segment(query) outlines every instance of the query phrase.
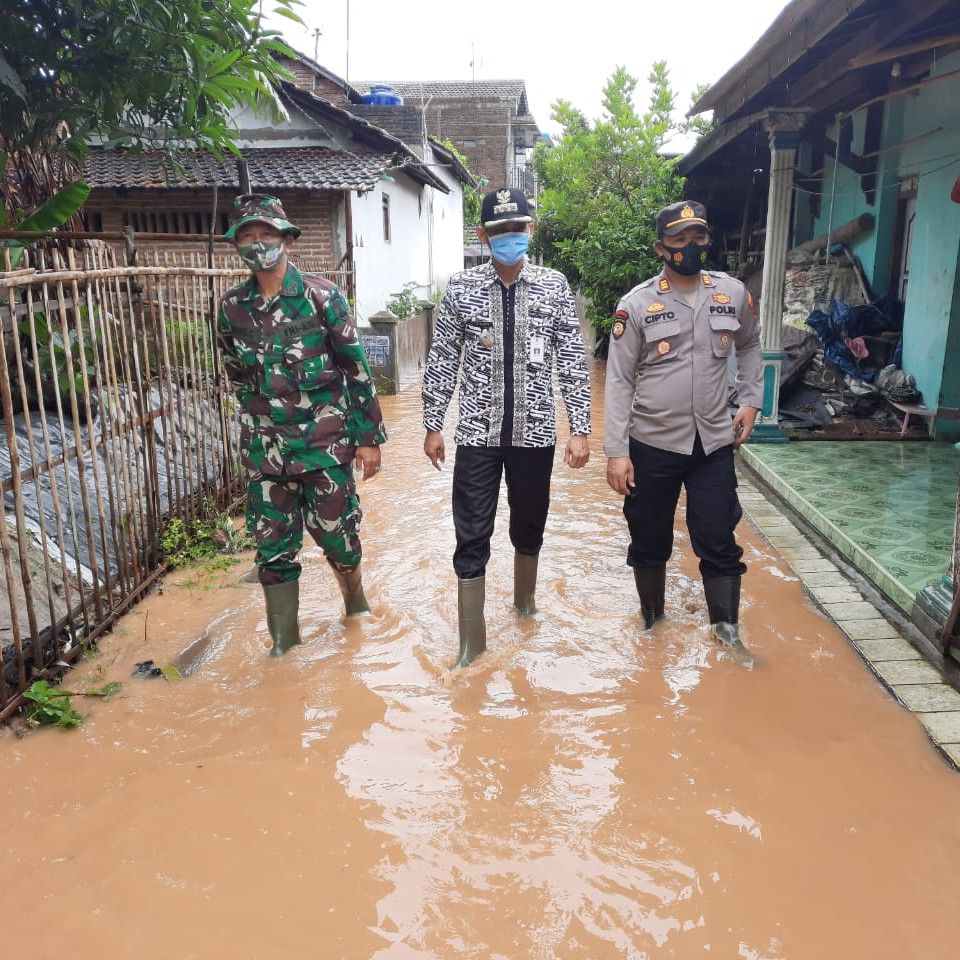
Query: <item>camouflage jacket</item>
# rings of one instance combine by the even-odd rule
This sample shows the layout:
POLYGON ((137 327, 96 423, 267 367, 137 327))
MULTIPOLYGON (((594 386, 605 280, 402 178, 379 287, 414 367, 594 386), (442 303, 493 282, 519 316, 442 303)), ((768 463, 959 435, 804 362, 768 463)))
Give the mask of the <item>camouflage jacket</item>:
POLYGON ((385 443, 386 433, 372 377, 348 304, 335 285, 314 275, 303 275, 289 261, 279 295, 264 303, 255 276, 226 292, 220 303, 217 320, 217 339, 228 375, 236 392, 240 406, 242 462, 251 471, 272 475, 304 473, 351 461, 356 447, 385 443))

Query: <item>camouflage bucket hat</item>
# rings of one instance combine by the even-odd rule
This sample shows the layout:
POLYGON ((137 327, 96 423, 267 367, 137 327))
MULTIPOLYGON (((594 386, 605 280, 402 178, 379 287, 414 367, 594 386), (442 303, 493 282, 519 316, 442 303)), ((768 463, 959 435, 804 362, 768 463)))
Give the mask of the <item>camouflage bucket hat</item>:
POLYGON ((287 219, 280 201, 275 197, 257 194, 248 194, 236 197, 234 203, 233 222, 223 236, 228 239, 234 239, 237 231, 247 223, 262 222, 274 227, 284 233, 291 233, 295 238, 300 236, 301 230, 287 219))

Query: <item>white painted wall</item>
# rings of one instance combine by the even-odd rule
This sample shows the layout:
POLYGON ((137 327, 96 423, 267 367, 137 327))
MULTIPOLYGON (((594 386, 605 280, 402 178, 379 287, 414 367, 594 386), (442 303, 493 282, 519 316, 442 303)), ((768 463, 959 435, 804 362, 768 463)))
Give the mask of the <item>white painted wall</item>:
POLYGON ((426 200, 419 184, 395 170, 390 175, 395 178, 393 182, 381 180, 373 190, 352 198, 355 266, 357 298, 355 313, 360 324, 365 326, 370 315, 386 308, 387 302, 409 282, 416 282, 418 296, 429 296, 428 215, 426 200), (390 197, 391 241, 385 241, 383 234, 382 198, 385 194, 390 197))
POLYGON ((431 170, 451 188, 448 195, 430 186, 423 187, 398 170, 390 172, 395 181, 380 181, 375 189, 365 194, 352 196, 353 225, 357 299, 354 311, 361 325, 365 325, 369 316, 386 308, 388 302, 410 282, 416 283, 415 293, 422 299, 429 299, 434 291, 444 289, 451 274, 463 269, 463 240, 462 195, 459 181, 445 168, 431 165, 431 170), (386 194, 390 199, 391 223, 391 241, 384 241, 382 221, 382 198, 386 194))
POLYGON ((445 194, 432 188, 427 188, 432 197, 433 251, 433 290, 443 292, 452 274, 464 269, 463 205, 462 185, 448 168, 432 165, 431 169, 450 189, 450 194, 445 194))

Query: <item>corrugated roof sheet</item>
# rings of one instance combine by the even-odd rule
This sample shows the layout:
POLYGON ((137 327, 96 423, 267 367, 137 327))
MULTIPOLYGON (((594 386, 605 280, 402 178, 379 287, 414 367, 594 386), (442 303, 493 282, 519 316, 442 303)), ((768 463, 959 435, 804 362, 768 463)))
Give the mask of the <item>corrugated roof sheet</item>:
MULTIPOLYGON (((278 189, 352 190, 365 191, 375 187, 382 170, 393 163, 393 154, 377 152, 354 153, 321 147, 285 147, 244 150, 243 155, 247 163, 251 189, 255 191, 278 189)), ((93 148, 84 162, 83 170, 86 181, 95 189, 137 188, 142 189, 198 188, 217 186, 239 188, 237 160, 229 155, 220 160, 208 153, 182 154, 175 165, 156 151, 130 152, 93 148)))

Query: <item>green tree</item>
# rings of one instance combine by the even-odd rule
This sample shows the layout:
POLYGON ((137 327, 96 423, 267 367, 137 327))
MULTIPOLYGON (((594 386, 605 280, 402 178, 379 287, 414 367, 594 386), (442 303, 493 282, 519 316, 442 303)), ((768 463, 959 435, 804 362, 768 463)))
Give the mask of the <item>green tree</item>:
MULTIPOLYGON (((4 203, 0 225, 20 221, 65 186, 77 183, 88 140, 95 138, 110 146, 157 147, 173 152, 179 149, 237 150, 229 116, 236 108, 246 106, 282 112, 274 84, 282 74, 273 53, 291 53, 275 31, 263 28, 260 17, 260 0, 5 0, 0 41, 0 178, 4 203)), ((278 14, 298 21, 299 0, 275 0, 278 14)))
MULTIPOLYGON (((714 127, 712 111, 694 115, 679 124, 679 132, 695 134, 699 140, 711 132, 714 127)), ((701 83, 694 90, 691 96, 690 106, 691 110, 710 87, 710 83, 701 83)))
POLYGON ((656 240, 654 222, 656 210, 681 196, 682 180, 674 170, 676 159, 663 156, 660 150, 673 131, 674 96, 669 87, 665 62, 656 62, 648 78, 652 90, 648 110, 640 115, 632 103, 637 80, 622 68, 616 68, 604 88, 603 115, 592 127, 583 114, 564 101, 555 102, 553 117, 563 127, 555 148, 539 145, 533 159, 539 182, 537 248, 545 260, 564 272, 590 301, 586 314, 599 333, 608 332, 617 301, 631 287, 660 269, 653 247, 656 240))
MULTIPOLYGON (((463 201, 462 205, 463 213, 463 220, 465 229, 478 225, 480 221, 482 198, 482 194, 476 183, 464 184, 462 193, 463 201)), ((469 172, 469 162, 467 157, 458 150, 451 140, 446 139, 441 142, 465 168, 469 172)))

